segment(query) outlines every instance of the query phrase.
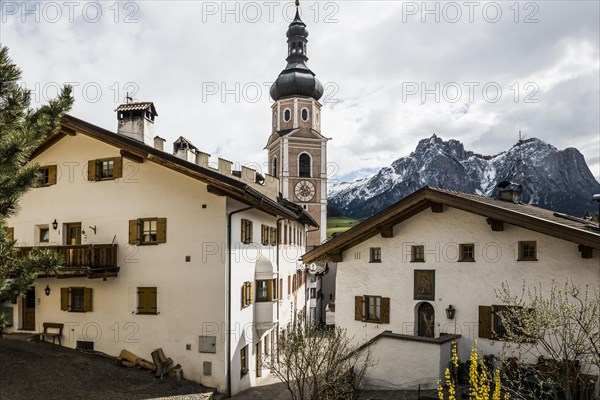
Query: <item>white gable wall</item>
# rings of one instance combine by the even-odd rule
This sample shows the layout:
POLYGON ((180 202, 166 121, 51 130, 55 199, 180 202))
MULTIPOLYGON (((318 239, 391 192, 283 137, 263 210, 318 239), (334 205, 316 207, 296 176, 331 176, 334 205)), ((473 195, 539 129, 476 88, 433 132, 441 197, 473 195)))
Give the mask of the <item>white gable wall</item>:
MULTIPOLYGON (((462 334, 468 341, 462 340, 459 356, 463 361, 468 357, 470 342, 478 334, 478 306, 500 304, 493 291, 507 280, 516 294, 520 291, 524 278, 528 286, 541 284, 548 288, 554 278, 559 284, 571 280, 577 284, 600 287, 599 251, 594 250, 594 259, 581 259, 577 244, 506 224, 503 232, 493 232, 484 217, 444 206, 444 213, 433 213, 427 210, 395 226, 393 238, 384 239, 379 235, 357 245, 343 253, 343 262, 338 263, 336 305, 336 324, 348 329, 348 334, 360 343, 386 330, 409 335, 415 334, 416 305, 422 302, 414 299, 414 269, 435 269, 435 301, 430 301, 435 310, 436 338, 440 332, 455 333, 462 334), (390 298, 390 324, 376 324, 354 320, 354 296, 377 295, 390 298), (517 261, 518 241, 537 240, 538 252, 538 261, 527 262, 517 261), (459 243, 475 243, 475 262, 457 262, 459 243), (425 245, 425 263, 410 262, 411 245, 425 245), (369 263, 369 247, 381 247, 382 263, 369 263), (456 310, 455 320, 447 320, 445 310, 451 304, 456 310)), ((503 344, 482 338, 477 344, 486 354, 499 352, 503 344)), ((406 360, 407 368, 413 360, 406 360)))

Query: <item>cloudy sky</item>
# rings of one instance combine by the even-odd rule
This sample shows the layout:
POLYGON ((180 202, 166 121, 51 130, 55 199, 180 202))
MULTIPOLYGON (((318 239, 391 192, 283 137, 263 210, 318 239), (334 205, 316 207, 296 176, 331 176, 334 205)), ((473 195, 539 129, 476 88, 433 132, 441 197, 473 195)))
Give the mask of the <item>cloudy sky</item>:
MULTIPOLYGON (((483 154, 495 154, 515 144, 520 129, 525 138, 537 137, 559 148, 577 147, 584 155, 594 175, 600 178, 600 14, 598 1, 499 1, 495 2, 379 1, 302 1, 301 5, 302 15, 309 28, 309 65, 325 86, 322 134, 332 139, 329 143, 330 176, 336 181, 366 174, 412 152, 419 140, 435 133, 445 139, 461 139, 466 148, 483 154)), ((263 149, 270 131, 270 100, 267 89, 285 65, 287 47, 285 33, 294 13, 293 1, 87 1, 0 1, 0 43, 9 47, 11 57, 23 70, 23 84, 33 91, 34 101, 41 103, 54 96, 62 83, 74 83, 76 102, 71 114, 108 129, 117 130, 114 110, 130 91, 135 99, 154 101, 158 112, 156 132, 171 142, 182 134, 203 151, 243 164, 265 165, 266 153, 263 149)))

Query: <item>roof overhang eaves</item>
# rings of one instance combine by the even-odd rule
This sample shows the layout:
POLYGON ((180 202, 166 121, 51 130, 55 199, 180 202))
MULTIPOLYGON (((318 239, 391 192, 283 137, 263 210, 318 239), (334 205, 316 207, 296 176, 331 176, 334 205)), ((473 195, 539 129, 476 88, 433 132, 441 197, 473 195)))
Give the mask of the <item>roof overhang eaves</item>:
POLYGON ((72 116, 66 114, 62 120, 60 132, 48 137, 32 155, 33 159, 57 142, 68 135, 73 135, 79 132, 105 143, 126 151, 155 163, 176 171, 207 184, 217 186, 225 194, 247 205, 254 206, 271 215, 284 217, 301 221, 299 216, 241 181, 224 175, 216 171, 183 160, 173 155, 138 142, 126 137, 118 136, 114 133, 72 116))
POLYGON ((342 253, 359 243, 379 234, 381 227, 386 226, 393 226, 427 209, 433 203, 440 204, 490 218, 494 218, 510 224, 596 249, 600 249, 600 234, 557 223, 543 218, 498 206, 471 198, 466 198, 429 187, 424 187, 377 214, 358 224, 352 228, 302 256, 303 262, 308 263, 318 261, 334 261, 334 255, 342 253))

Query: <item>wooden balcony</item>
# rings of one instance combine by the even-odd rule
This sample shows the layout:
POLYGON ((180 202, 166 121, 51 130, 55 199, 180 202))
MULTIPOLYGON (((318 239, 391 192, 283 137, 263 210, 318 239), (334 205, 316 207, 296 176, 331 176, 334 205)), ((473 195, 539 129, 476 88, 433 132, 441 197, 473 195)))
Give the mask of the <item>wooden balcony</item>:
MULTIPOLYGON (((118 255, 118 245, 114 244, 93 244, 91 245, 48 246, 41 247, 41 248, 55 251, 64 259, 64 263, 53 274, 41 274, 37 276, 41 278, 48 277, 55 277, 60 279, 86 277, 90 279, 94 279, 112 277, 117 277, 118 273, 120 269, 117 265, 118 255)), ((24 256, 30 252, 34 247, 18 247, 19 255, 24 256)))

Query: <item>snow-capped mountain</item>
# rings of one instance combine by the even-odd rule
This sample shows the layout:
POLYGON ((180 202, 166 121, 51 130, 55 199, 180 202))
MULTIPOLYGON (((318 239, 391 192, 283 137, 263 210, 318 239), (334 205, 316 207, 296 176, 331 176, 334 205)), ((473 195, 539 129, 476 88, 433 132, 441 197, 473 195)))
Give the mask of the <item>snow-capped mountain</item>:
POLYGON ((520 141, 508 150, 493 156, 480 155, 464 149, 463 144, 456 140, 445 141, 435 135, 420 141, 415 151, 407 157, 402 157, 372 176, 330 185, 329 194, 329 207, 348 217, 365 218, 370 216, 426 185, 489 196, 495 195, 496 184, 505 180, 523 184, 522 202, 535 204, 541 207, 581 217, 587 211, 598 210, 598 205, 592 199, 593 194, 600 193, 600 186, 589 169, 582 154, 575 148, 560 150, 536 138, 520 141))

